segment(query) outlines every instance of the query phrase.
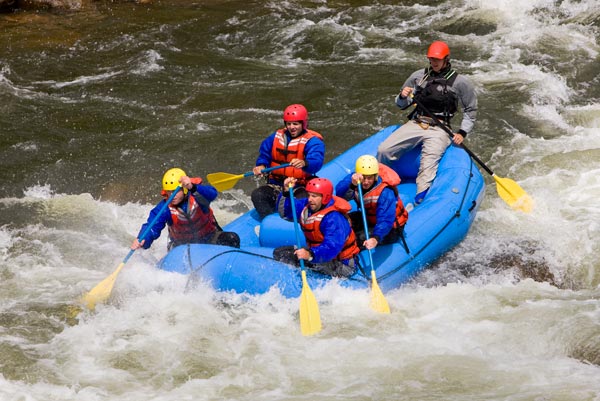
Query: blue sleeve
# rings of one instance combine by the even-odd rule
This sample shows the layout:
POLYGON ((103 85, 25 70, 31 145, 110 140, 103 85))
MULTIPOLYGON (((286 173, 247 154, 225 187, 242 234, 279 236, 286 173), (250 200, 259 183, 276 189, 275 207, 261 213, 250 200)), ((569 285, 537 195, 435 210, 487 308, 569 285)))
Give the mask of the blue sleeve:
MULTIPOLYGON (((287 197, 284 200, 283 214, 281 217, 291 221, 293 221, 293 217, 291 203, 291 198, 287 197)), ((297 199, 299 198, 294 198, 296 209, 297 220, 299 221, 303 210, 306 205, 308 201, 307 198, 297 199)), ((281 193, 279 196, 283 196, 281 193)))
POLYGON ((350 225, 346 217, 342 214, 336 211, 326 214, 321 222, 320 229, 324 237, 323 242, 318 246, 310 248, 314 255, 313 263, 324 263, 333 260, 343 249, 345 241, 350 233, 350 225))
POLYGON ((373 229, 373 236, 377 236, 380 242, 391 230, 394 224, 396 216, 396 209, 397 199, 394 192, 391 188, 385 188, 380 195, 377 202, 376 223, 373 229))
POLYGON ((304 150, 304 159, 306 163, 306 167, 302 168, 305 172, 315 175, 321 168, 323 166, 325 153, 325 144, 321 139, 317 137, 313 137, 308 141, 304 150))
POLYGON ((350 200, 354 199, 354 190, 350 190, 350 186, 352 182, 352 177, 353 173, 350 173, 339 182, 336 187, 335 190, 336 195, 346 200, 350 200))
POLYGON ((204 212, 207 213, 210 207, 210 203, 218 197, 218 192, 215 187, 209 185, 205 185, 199 184, 201 185, 196 185, 196 191, 192 194, 204 212))
POLYGON ((171 218, 169 209, 165 205, 165 201, 163 200, 151 210, 146 223, 142 225, 137 237, 139 241, 145 240, 143 247, 144 249, 148 249, 154 241, 159 238, 163 229, 167 223, 171 223, 171 218), (158 217, 155 223, 149 227, 150 221, 151 223, 158 214, 158 217), (141 237, 146 233, 145 237, 141 237), (144 232, 148 229, 147 233, 144 232), (163 209, 161 214, 161 209, 163 209))
POLYGON ((205 185, 199 184, 201 185, 196 185, 196 193, 202 196, 207 200, 211 202, 217 198, 218 194, 218 192, 215 187, 214 187, 210 185, 205 185))
POLYGON ((259 150, 259 154, 256 161, 256 166, 265 165, 263 166, 269 167, 271 163, 272 157, 272 150, 275 136, 276 132, 274 132, 263 140, 260 146, 259 150))

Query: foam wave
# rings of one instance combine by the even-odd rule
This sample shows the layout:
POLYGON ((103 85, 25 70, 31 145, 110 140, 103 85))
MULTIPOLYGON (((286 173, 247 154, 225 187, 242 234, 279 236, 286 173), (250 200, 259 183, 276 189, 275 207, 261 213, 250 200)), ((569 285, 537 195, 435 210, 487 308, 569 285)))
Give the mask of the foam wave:
POLYGON ((129 61, 138 65, 130 71, 134 74, 143 75, 150 73, 159 71, 165 69, 160 65, 159 61, 163 59, 159 52, 155 50, 148 50, 144 51, 142 55, 135 59, 129 61))

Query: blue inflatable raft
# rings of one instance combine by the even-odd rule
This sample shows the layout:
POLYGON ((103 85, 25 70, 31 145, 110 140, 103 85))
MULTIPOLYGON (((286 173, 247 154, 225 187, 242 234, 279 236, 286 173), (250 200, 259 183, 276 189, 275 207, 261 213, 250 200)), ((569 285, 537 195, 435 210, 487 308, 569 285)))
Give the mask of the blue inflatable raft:
MULTIPOLYGON (((482 175, 472 160, 463 149, 451 145, 442 158, 436 178, 424 202, 409 212, 409 218, 405 228, 405 236, 408 252, 402 242, 379 246, 372 251, 378 284, 383 292, 399 287, 454 247, 466 237, 483 197, 485 186, 482 175)), ((213 286, 218 291, 234 291, 239 293, 260 294, 267 292, 275 285, 285 297, 298 297, 302 289, 300 269, 274 260, 272 256, 274 248, 283 245, 292 245, 296 243, 293 223, 285 220, 274 214, 259 221, 257 211, 251 210, 225 226, 224 230, 237 232, 241 239, 241 249, 222 246, 198 244, 181 245, 171 250, 159 264, 159 268, 168 271, 194 275, 213 286)), ((388 127, 361 142, 328 163, 319 171, 318 176, 330 179, 334 185, 353 170, 357 157, 366 154, 375 155, 379 144, 389 136, 398 126, 388 127)), ((361 268, 348 279, 336 279, 307 270, 308 283, 312 289, 318 288, 335 279, 341 286, 365 290, 369 285, 371 268, 367 251, 360 253, 361 268)), ((416 189, 415 180, 419 164, 419 149, 407 153, 394 167, 403 180, 398 188, 405 205, 409 205, 414 198, 416 189)))

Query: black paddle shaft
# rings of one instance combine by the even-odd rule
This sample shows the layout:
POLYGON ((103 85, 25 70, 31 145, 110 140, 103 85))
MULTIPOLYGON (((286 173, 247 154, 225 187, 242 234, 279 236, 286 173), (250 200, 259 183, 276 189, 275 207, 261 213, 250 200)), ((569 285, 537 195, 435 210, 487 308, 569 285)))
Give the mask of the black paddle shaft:
MULTIPOLYGON (((447 125, 444 124, 431 112, 418 100, 413 96, 412 99, 422 110, 432 118, 436 125, 442 128, 452 138, 454 137, 454 133, 449 129, 447 125)), ((463 148, 469 155, 472 158, 489 174, 494 177, 495 173, 482 161, 463 143, 461 145, 463 148)))

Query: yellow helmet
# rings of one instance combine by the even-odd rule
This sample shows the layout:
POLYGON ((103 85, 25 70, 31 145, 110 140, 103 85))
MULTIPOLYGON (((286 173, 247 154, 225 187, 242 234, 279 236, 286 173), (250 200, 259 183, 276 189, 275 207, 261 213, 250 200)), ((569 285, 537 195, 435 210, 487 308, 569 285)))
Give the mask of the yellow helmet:
POLYGON ((379 164, 377 160, 374 156, 370 155, 363 155, 357 159, 355 168, 356 172, 365 175, 373 175, 378 174, 379 170, 379 164))
MULTIPOLYGON (((180 185, 179 180, 180 178, 187 175, 182 169, 178 168, 172 168, 167 170, 163 177, 162 182, 162 187, 163 191, 173 191, 180 185)), ((185 190, 184 188, 184 192, 186 192, 185 190)))

